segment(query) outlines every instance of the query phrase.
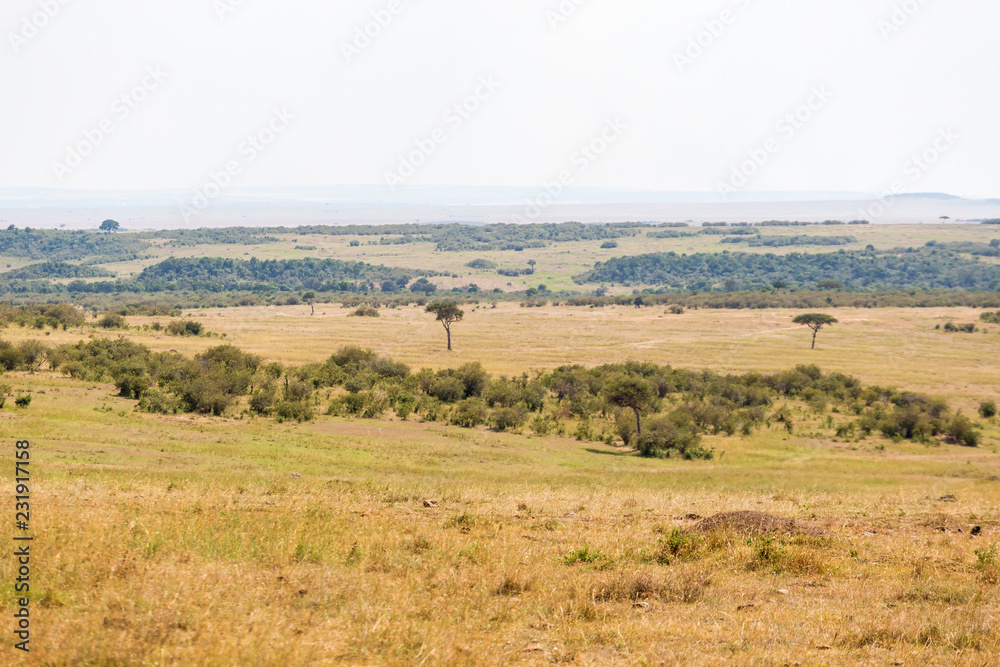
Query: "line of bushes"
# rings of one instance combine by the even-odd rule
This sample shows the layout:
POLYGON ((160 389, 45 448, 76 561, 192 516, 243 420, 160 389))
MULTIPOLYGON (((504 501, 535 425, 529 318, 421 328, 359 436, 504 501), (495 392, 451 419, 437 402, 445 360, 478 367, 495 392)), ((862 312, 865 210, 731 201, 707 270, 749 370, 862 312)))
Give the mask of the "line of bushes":
POLYGON ((51 349, 32 339, 15 346, 0 340, 0 368, 37 371, 43 363, 81 380, 113 382, 121 396, 136 400, 139 410, 156 413, 253 414, 298 420, 312 420, 317 412, 377 419, 391 413, 401 420, 415 415, 426 421, 441 421, 468 428, 486 425, 498 431, 528 429, 540 435, 552 433, 631 446, 642 455, 711 458, 712 450, 702 446, 703 436, 747 436, 763 428, 777 427, 795 433, 797 418, 808 424, 824 419, 824 427, 841 439, 860 439, 873 435, 930 443, 944 440, 967 446, 979 445, 980 429, 969 417, 951 410, 945 401, 917 393, 861 384, 857 379, 840 373, 825 374, 816 366, 800 366, 782 373, 729 375, 635 362, 587 368, 577 365, 512 377, 489 375, 478 362, 451 369, 410 371, 409 366, 353 345, 341 348, 322 363, 286 367, 228 345, 215 346, 191 359, 177 353, 155 353, 143 345, 121 338, 98 338, 51 349))

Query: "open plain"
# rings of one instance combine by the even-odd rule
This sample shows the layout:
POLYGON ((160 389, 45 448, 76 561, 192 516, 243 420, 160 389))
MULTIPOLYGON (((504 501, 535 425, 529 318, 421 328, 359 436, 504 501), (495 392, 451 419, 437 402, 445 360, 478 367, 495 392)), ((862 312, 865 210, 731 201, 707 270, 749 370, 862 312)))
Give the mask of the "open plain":
MULTIPOLYGON (((803 412, 793 433, 778 424, 748 436, 707 436, 717 455, 711 462, 640 458, 622 447, 565 436, 466 429, 412 417, 372 420, 327 416, 300 425, 233 412, 224 417, 143 414, 109 385, 44 371, 9 373, 3 381, 34 398, 27 409, 8 404, 0 413, 5 435, 33 442, 34 620, 37 644, 28 662, 39 665, 196 664, 732 664, 993 664, 1000 649, 1000 463, 996 417, 986 422, 980 447, 829 437, 803 412), (821 528, 822 536, 692 531, 699 517, 739 510, 765 511, 821 528)), ((692 310, 674 315, 662 308, 484 305, 454 327, 455 352, 446 353, 441 326, 416 306, 384 309, 381 318, 352 317, 338 304, 306 305, 193 311, 212 337, 167 337, 149 327, 158 317, 131 317, 125 336, 159 350, 193 354, 224 341, 286 365, 319 362, 345 343, 370 347, 418 370, 480 361, 489 372, 516 375, 573 363, 588 365, 630 360, 725 372, 778 371, 808 363, 858 376, 865 384, 890 385, 940 396, 971 415, 981 401, 997 399, 997 325, 973 334, 945 334, 937 324, 977 320, 977 310, 960 308, 833 310, 841 323, 822 332, 815 352, 789 310, 692 310)), ((11 342, 35 337, 50 345, 109 335, 88 324, 49 333, 13 326, 2 333, 11 342)), ((7 582, 15 577, 13 560, 0 564, 7 582)), ((0 537, 9 545, 13 526, 5 521, 0 537)), ((13 485, 12 464, 1 483, 13 485)), ((11 587, 2 601, 11 610, 11 587)))

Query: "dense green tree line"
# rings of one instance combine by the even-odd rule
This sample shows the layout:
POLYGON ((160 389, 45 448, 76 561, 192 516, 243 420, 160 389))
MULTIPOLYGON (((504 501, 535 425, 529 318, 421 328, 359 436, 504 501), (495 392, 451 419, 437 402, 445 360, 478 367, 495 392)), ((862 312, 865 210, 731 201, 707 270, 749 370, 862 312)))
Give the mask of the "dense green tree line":
POLYGON ((7 326, 13 324, 24 326, 29 326, 40 329, 48 327, 55 329, 81 325, 86 321, 83 311, 66 302, 58 304, 48 304, 16 306, 5 304, 0 304, 0 326, 7 326))
POLYGON ((807 235, 780 236, 766 235, 756 235, 754 236, 732 236, 722 239, 721 243, 730 244, 743 243, 752 247, 783 247, 806 246, 837 246, 857 243, 857 238, 850 236, 829 236, 807 235))
POLYGON ((749 309, 780 308, 809 309, 836 307, 857 308, 914 307, 918 308, 962 306, 984 308, 1000 308, 1000 293, 994 292, 902 290, 853 292, 836 290, 789 291, 785 289, 764 288, 754 291, 687 293, 661 292, 651 289, 643 290, 639 296, 628 294, 613 296, 570 296, 563 303, 569 306, 592 306, 601 307, 613 305, 676 306, 682 308, 749 309))
POLYGON ((698 253, 689 255, 670 252, 616 258, 596 264, 593 270, 573 278, 577 283, 621 283, 631 285, 657 285, 671 290, 705 291, 722 289, 733 291, 781 284, 793 287, 809 288, 824 280, 837 280, 851 290, 878 290, 908 288, 997 291, 1000 287, 1000 265, 981 263, 948 249, 925 246, 925 248, 883 252, 867 251, 842 251, 820 254, 791 253, 786 255, 735 253, 698 253))
POLYGON ((25 267, 0 274, 0 280, 26 280, 49 279, 82 278, 115 277, 113 272, 93 266, 73 264, 59 261, 48 261, 29 265, 25 267))
POLYGON ((162 239, 169 240, 173 246, 217 245, 253 245, 275 243, 284 240, 275 236, 264 234, 260 228, 244 227, 229 227, 225 228, 210 228, 161 230, 149 232, 143 232, 137 235, 144 239, 162 239))
POLYGON ((1000 239, 995 239, 988 243, 962 242, 957 242, 945 243, 932 241, 927 243, 927 247, 933 247, 946 249, 975 256, 1000 257, 1000 239))
POLYGON ((278 260, 238 259, 211 257, 195 258, 171 258, 143 270, 133 281, 85 283, 81 281, 70 283, 68 290, 72 292, 168 292, 186 290, 215 293, 235 291, 287 291, 310 290, 326 292, 365 292, 376 289, 376 285, 390 280, 399 287, 408 284, 410 280, 420 275, 436 275, 436 273, 392 268, 364 263, 329 259, 278 260))
POLYGON ((643 226, 637 223, 590 224, 567 222, 563 223, 525 224, 501 223, 482 225, 472 225, 456 223, 438 224, 351 225, 334 226, 330 225, 301 226, 292 228, 281 227, 179 230, 146 233, 142 236, 149 239, 166 238, 177 244, 212 243, 238 243, 251 244, 271 242, 275 235, 378 236, 383 244, 403 243, 418 241, 434 243, 442 251, 487 250, 516 250, 570 241, 612 239, 637 233, 634 228, 643 226))
POLYGON ((139 258, 144 252, 150 248, 151 244, 134 234, 112 234, 78 231, 52 230, 42 230, 9 228, 0 231, 0 255, 53 261, 84 260, 90 263, 107 263, 139 258))

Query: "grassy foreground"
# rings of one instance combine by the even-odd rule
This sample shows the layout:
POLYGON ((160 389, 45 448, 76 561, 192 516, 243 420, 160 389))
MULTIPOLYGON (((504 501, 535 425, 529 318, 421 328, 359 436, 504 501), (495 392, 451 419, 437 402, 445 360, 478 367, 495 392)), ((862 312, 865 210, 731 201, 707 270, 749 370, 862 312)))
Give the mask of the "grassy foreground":
MULTIPOLYGON (((492 433, 415 422, 321 419, 309 424, 139 414, 110 387, 46 372, 3 379, 34 398, 26 410, 8 404, 0 413, 7 460, 0 482, 11 496, 15 437, 33 441, 32 653, 25 656, 11 648, 14 561, 0 558, 6 628, 0 663, 45 665, 502 664, 992 664, 1000 646, 1000 462, 996 421, 987 424, 985 443, 978 449, 818 438, 805 426, 791 434, 779 427, 745 438, 707 438, 720 455, 710 463, 640 459, 616 447, 564 438, 492 433), (771 512, 821 526, 828 537, 749 537, 734 531, 688 537, 697 516, 744 509, 771 512)), ((350 318, 338 306, 321 307, 311 319, 302 307, 204 312, 205 327, 244 348, 287 362, 318 361, 344 342, 364 344, 415 366, 453 366, 476 359, 495 372, 632 359, 719 370, 780 370, 806 361, 878 382, 943 395, 968 412, 997 394, 997 326, 977 334, 943 334, 934 324, 976 320, 973 309, 831 311, 842 323, 821 333, 818 351, 809 353, 807 331, 791 325, 788 311, 690 312, 676 317, 654 309, 524 309, 508 305, 471 312, 455 329, 457 353, 445 356, 441 327, 414 308, 384 312, 379 319, 350 318)), ((200 350, 219 339, 178 339, 141 331, 127 334, 158 349, 200 350)), ((76 340, 90 332, 75 330, 43 336, 48 344, 76 340)), ((12 502, 0 538, 12 545, 12 502)), ((7 340, 43 335, 36 331, 8 330, 7 340)))

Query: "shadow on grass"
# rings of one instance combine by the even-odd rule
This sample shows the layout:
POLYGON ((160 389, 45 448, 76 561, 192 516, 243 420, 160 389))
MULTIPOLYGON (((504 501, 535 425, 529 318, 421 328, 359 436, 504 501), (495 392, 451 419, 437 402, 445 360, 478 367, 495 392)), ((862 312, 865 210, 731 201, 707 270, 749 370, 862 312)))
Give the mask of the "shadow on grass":
POLYGON ((614 451, 602 450, 591 448, 586 448, 583 450, 590 453, 620 457, 633 456, 634 452, 625 450, 621 451, 614 451))

